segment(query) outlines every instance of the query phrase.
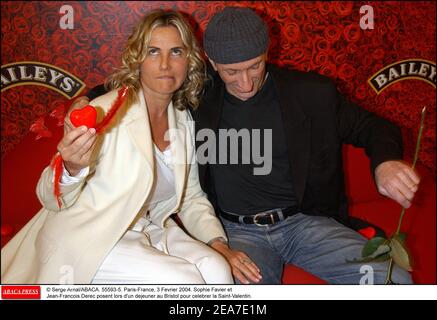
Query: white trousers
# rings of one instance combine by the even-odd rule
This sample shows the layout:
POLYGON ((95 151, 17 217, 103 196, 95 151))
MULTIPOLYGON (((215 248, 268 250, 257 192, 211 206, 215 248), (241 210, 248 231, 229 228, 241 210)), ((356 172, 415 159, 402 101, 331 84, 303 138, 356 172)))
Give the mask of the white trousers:
POLYGON ((226 260, 217 252, 205 244, 189 237, 176 223, 172 221, 163 229, 151 223, 141 231, 128 230, 108 255, 98 270, 92 282, 94 284, 206 284, 234 284, 230 267, 226 260))

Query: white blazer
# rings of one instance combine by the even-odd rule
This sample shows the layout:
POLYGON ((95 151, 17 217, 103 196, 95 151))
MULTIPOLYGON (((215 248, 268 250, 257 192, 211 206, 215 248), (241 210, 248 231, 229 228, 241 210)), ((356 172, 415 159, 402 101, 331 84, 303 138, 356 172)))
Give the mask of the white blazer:
MULTIPOLYGON (((1 283, 28 283, 57 284, 62 283, 66 272, 73 272, 74 283, 87 284, 91 282, 102 261, 130 226, 144 213, 141 209, 149 195, 153 182, 153 168, 154 164, 153 147, 146 104, 142 91, 140 89, 137 101, 129 107, 125 105, 120 108, 110 127, 98 138, 89 175, 78 182, 71 185, 61 186, 63 208, 59 210, 53 191, 53 172, 49 166, 44 170, 37 186, 37 194, 44 207, 15 236, 1 251, 1 283)), ((226 237, 220 222, 215 215, 213 208, 199 185, 197 165, 195 161, 194 130, 189 112, 175 109, 171 102, 168 108, 169 131, 173 132, 170 147, 175 161, 174 165, 176 195, 158 204, 150 213, 151 222, 164 229, 169 216, 173 213, 177 213, 189 234, 205 243, 216 237, 226 237)), ((117 91, 112 91, 90 102, 106 113, 117 96, 117 91)))

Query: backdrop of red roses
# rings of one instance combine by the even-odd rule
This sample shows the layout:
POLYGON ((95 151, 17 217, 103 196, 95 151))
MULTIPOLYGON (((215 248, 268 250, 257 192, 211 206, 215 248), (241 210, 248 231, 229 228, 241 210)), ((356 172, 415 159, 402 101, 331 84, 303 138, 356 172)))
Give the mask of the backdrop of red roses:
MULTIPOLYGON (((163 8, 180 10, 189 18, 199 39, 212 15, 226 6, 242 6, 254 8, 268 22, 271 38, 269 61, 301 70, 312 70, 325 75, 335 80, 340 91, 353 101, 385 118, 391 120, 402 128, 405 145, 405 157, 410 160, 414 150, 421 107, 428 106, 428 113, 419 160, 435 174, 435 89, 428 83, 418 80, 409 80, 397 82, 377 95, 367 83, 367 79, 382 67, 403 59, 418 58, 435 61, 436 2, 375 2, 371 1, 351 2, 278 2, 274 1, 256 2, 225 2, 221 1, 141 2, 118 1, 110 2, 54 2, 50 1, 28 2, 5 1, 1 3, 2 34, 1 55, 2 65, 14 62, 33 60, 48 63, 67 70, 84 81, 89 88, 102 83, 117 65, 124 44, 134 25, 144 13, 154 8, 163 8), (74 30, 62 30, 59 26, 60 15, 59 10, 66 3, 74 8, 74 30), (360 15, 359 10, 364 4, 373 6, 375 29, 363 30, 359 28, 360 15)), ((2 159, 31 130, 36 138, 50 138, 51 134, 44 126, 44 118, 50 115, 55 117, 62 123, 64 96, 41 86, 20 86, 1 92, 1 127, 2 159)))

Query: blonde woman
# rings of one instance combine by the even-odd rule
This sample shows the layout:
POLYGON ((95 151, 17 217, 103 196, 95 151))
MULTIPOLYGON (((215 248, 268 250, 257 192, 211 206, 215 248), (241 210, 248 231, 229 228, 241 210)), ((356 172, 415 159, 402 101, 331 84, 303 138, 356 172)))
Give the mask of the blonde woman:
POLYGON ((53 170, 47 166, 38 182, 37 193, 44 208, 2 249, 1 275, 3 283, 40 283, 44 284, 67 283, 175 283, 234 283, 228 262, 207 244, 218 239, 227 240, 221 225, 199 185, 194 146, 194 134, 186 106, 197 107, 204 80, 204 63, 194 36, 189 25, 179 13, 158 10, 147 14, 136 27, 122 56, 122 68, 109 78, 107 84, 113 90, 89 103, 106 114, 117 97, 120 89, 128 88, 127 98, 104 133, 97 135, 95 129, 83 127, 74 128, 66 119, 64 136, 57 147, 63 161, 63 171, 60 183, 61 193, 59 209, 54 192, 53 170), (176 212, 189 236, 169 217, 176 212), (168 131, 171 140, 165 139, 168 131))

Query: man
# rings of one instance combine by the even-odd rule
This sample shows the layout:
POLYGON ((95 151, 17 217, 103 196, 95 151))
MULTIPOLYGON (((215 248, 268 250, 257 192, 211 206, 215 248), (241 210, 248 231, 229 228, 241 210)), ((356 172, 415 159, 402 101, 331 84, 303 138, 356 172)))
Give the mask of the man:
MULTIPOLYGON (((319 74, 285 70, 266 64, 269 41, 267 26, 252 9, 228 7, 211 18, 204 35, 204 48, 212 67, 216 72, 212 77, 200 107, 193 113, 197 132, 204 129, 212 130, 217 133, 221 130, 260 130, 266 138, 271 131, 272 140, 260 139, 260 150, 271 150, 271 167, 268 174, 253 174, 258 164, 252 158, 249 164, 242 162, 242 143, 238 147, 239 163, 229 164, 210 156, 207 163, 199 162, 199 173, 201 184, 220 217, 229 238, 229 245, 220 239, 210 245, 224 254, 232 264, 233 274, 240 283, 280 284, 284 264, 292 263, 333 284, 358 284, 362 275, 360 271, 361 264, 346 262, 359 257, 366 240, 351 228, 361 228, 365 224, 349 217, 344 187, 341 145, 347 143, 364 148, 370 157, 377 187, 380 193, 393 199, 406 208, 410 206, 419 182, 417 174, 402 162, 402 140, 398 127, 347 101, 337 91, 333 82, 319 74)), ((383 283, 387 274, 388 263, 365 263, 374 269, 374 283, 383 283)), ((411 275, 395 266, 392 278, 395 283, 411 283, 411 275)), ((198 149, 204 141, 196 141, 198 149)))

